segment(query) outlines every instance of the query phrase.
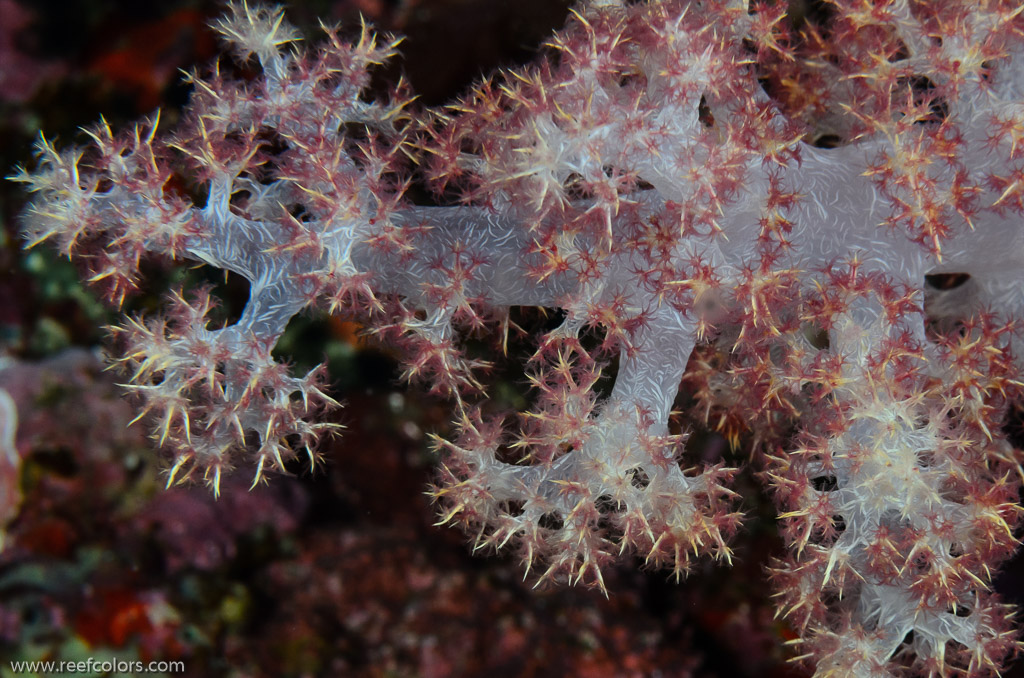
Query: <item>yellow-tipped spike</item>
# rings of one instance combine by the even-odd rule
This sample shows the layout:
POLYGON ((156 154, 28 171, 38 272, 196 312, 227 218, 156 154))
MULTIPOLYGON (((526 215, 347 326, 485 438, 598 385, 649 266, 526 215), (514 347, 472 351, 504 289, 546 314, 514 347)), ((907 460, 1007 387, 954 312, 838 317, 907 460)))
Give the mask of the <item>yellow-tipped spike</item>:
MULTIPOLYGON (((178 456, 174 464, 169 472, 168 479, 164 489, 169 489, 174 482, 178 473, 183 466, 191 460, 192 455, 188 454, 178 456)), ((183 480, 189 476, 186 474, 185 478, 181 479, 183 480)))
POLYGON ((256 473, 253 481, 249 488, 251 492, 262 479, 265 457, 261 455, 258 460, 256 473))

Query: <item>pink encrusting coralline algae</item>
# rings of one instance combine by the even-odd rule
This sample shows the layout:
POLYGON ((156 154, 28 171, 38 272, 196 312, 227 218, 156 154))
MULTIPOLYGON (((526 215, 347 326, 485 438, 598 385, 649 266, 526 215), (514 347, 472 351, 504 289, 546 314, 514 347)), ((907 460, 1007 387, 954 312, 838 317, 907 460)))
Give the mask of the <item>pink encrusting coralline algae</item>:
POLYGON ((159 443, 174 456, 168 482, 201 476, 218 492, 222 474, 239 465, 254 467, 254 485, 298 454, 316 462, 316 441, 332 427, 319 416, 332 402, 321 369, 296 377, 270 355, 291 317, 309 308, 355 317, 379 339, 404 349, 406 376, 450 397, 458 434, 436 442, 441 459, 433 494, 443 522, 463 526, 478 548, 514 549, 533 577, 603 586, 602 567, 630 553, 680 578, 705 554, 727 563, 742 517, 731 481, 737 470, 718 463, 690 469, 682 460, 689 429, 710 428, 751 446, 748 455, 776 500, 788 555, 769 570, 782 615, 799 636, 798 653, 820 676, 987 675, 999 671, 1019 648, 1011 611, 990 592, 992 574, 1017 547, 1021 458, 1006 434, 1009 413, 1022 392, 1020 315, 1024 312, 1024 9, 1016 2, 860 0, 809 5, 715 0, 697 2, 593 0, 577 5, 536 64, 492 75, 444 110, 423 110, 402 82, 385 98, 368 94, 371 69, 395 55, 399 41, 364 29, 350 42, 328 26, 320 43, 305 45, 279 9, 233 4, 215 25, 238 63, 191 75, 192 99, 176 130, 158 130, 158 116, 118 135, 104 123, 90 129, 88 147, 59 150, 41 138, 35 168, 15 175, 35 195, 23 218, 29 244, 49 241, 78 262, 117 305, 137 286, 140 258, 158 255, 234 272, 251 283, 248 306, 234 325, 209 327, 210 291, 176 292, 162 316, 129 319, 117 332, 123 363, 159 443), (502 415, 488 406, 487 361, 466 339, 518 332, 509 311, 522 305, 560 312, 562 323, 538 336, 525 372, 535 395, 527 411, 502 415), (414 204, 405 192, 412 185, 434 189, 433 205, 414 204), (615 377, 610 391, 596 387, 602 374, 615 377))

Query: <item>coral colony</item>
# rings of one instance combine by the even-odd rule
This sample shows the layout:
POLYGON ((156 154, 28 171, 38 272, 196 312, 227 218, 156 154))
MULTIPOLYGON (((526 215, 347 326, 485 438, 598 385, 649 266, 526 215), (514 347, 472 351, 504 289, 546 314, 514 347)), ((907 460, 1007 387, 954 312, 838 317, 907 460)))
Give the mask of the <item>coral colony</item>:
POLYGON ((1020 315, 1024 312, 1024 10, 1016 1, 856 0, 815 5, 807 15, 778 2, 593 0, 578 5, 534 65, 494 74, 443 110, 424 110, 401 83, 385 96, 369 94, 370 70, 395 55, 399 41, 364 29, 349 41, 329 26, 319 41, 304 42, 279 10, 233 3, 215 25, 235 59, 190 76, 193 97, 177 129, 160 129, 157 116, 122 134, 97 124, 87 147, 60 150, 41 139, 35 168, 16 174, 34 196, 22 222, 30 244, 48 241, 78 262, 116 305, 135 289, 140 259, 157 255, 231 271, 251 283, 250 299, 238 322, 214 329, 207 320, 215 301, 208 289, 176 292, 163 315, 129 319, 116 332, 123 362, 159 445, 174 455, 168 481, 202 478, 216 491, 228 470, 248 466, 254 485, 298 455, 314 461, 329 399, 322 369, 296 377, 270 355, 291 317, 309 308, 357 318, 372 335, 404 352, 405 376, 449 397, 458 434, 436 441, 440 460, 433 494, 443 523, 464 527, 478 548, 515 551, 532 578, 603 586, 602 567, 629 554, 680 579, 700 557, 730 562, 730 542, 744 519, 725 463, 685 463, 688 432, 707 427, 738 443, 775 499, 788 554, 768 572, 781 616, 799 637, 796 652, 822 676, 989 675, 1006 665, 1018 647, 1010 610, 990 592, 992 573, 1016 549, 1021 466, 1008 432, 1022 388, 1020 315), (530 338, 535 349, 525 368, 533 396, 527 411, 504 413, 491 403, 480 339, 515 335, 518 307, 542 307, 558 320, 530 338))

